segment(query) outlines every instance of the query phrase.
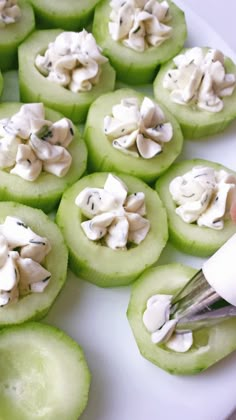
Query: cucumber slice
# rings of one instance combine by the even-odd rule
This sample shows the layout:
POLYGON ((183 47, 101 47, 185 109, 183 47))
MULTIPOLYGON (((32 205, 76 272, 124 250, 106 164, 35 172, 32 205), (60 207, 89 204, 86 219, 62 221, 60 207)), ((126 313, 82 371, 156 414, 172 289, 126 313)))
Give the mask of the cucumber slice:
POLYGON ((18 0, 18 4, 20 8, 22 13, 21 18, 18 22, 8 25, 3 28, 0 28, 0 70, 4 71, 15 68, 17 68, 17 48, 30 33, 34 30, 35 24, 34 14, 33 9, 31 5, 28 1, 22 0, 18 0))
POLYGON ((31 208, 17 203, 7 202, 0 202, 0 224, 4 223, 6 217, 11 216, 19 218, 36 233, 43 237, 47 237, 52 247, 51 251, 46 257, 44 266, 52 274, 50 282, 43 293, 33 293, 23 297, 17 302, 0 308, 0 327, 15 324, 19 324, 29 320, 38 320, 45 316, 61 289, 66 279, 67 269, 67 258, 68 254, 61 233, 56 225, 40 210, 31 208))
POLYGON ((44 30, 42 31, 36 31, 19 47, 19 71, 20 91, 21 99, 25 102, 43 102, 45 105, 62 113, 76 123, 82 122, 85 120, 89 107, 94 100, 102 94, 113 90, 115 82, 115 72, 108 62, 102 66, 102 71, 99 84, 93 87, 90 92, 74 93, 55 83, 47 80, 36 68, 34 62, 38 53, 42 54, 46 49, 49 43, 54 41, 57 35, 63 31, 57 30, 44 30))
POLYGON ((80 191, 87 187, 98 187, 103 188, 108 173, 94 173, 83 178, 66 191, 63 196, 57 213, 56 220, 63 233, 66 242, 69 249, 69 263, 73 272, 88 281, 102 287, 127 285, 133 281, 143 272, 145 268, 149 267, 156 262, 167 240, 167 224, 165 211, 157 193, 140 180, 130 176, 122 174, 117 174, 124 182, 128 187, 129 193, 143 191, 145 194, 145 199, 147 214, 147 218, 151 224, 150 230, 146 237, 138 246, 130 247, 127 251, 119 250, 115 251, 107 247, 89 240, 84 233, 80 224, 84 220, 80 210, 75 204, 75 200, 80 191))
POLYGON ((187 35, 186 23, 183 11, 170 1, 168 1, 170 8, 170 13, 172 17, 171 21, 171 25, 173 29, 172 37, 164 42, 160 46, 148 48, 145 52, 141 53, 126 47, 121 43, 113 40, 109 33, 108 25, 111 8, 108 0, 103 0, 96 6, 93 24, 93 33, 98 43, 103 49, 103 53, 108 56, 112 65, 116 70, 118 79, 125 82, 133 85, 138 84, 151 83, 155 76, 159 64, 165 62, 178 53, 183 46, 187 35))
POLYGON ((162 107, 166 117, 166 121, 172 122, 173 130, 173 137, 170 142, 166 143, 161 154, 151 159, 144 159, 131 156, 119 151, 113 147, 111 142, 104 133, 103 128, 104 116, 111 115, 113 106, 119 103, 123 98, 134 97, 138 98, 141 103, 145 95, 130 89, 122 89, 114 92, 103 95, 94 102, 90 108, 87 119, 85 128, 84 137, 88 147, 89 153, 89 166, 92 171, 121 171, 138 177, 149 183, 153 181, 171 165, 181 151, 183 140, 182 134, 178 123, 166 109, 162 107))
POLYGON ((196 374, 206 369, 236 349, 236 338, 235 334, 236 324, 236 320, 232 318, 210 328, 202 329, 194 332, 193 335, 194 342, 192 347, 187 353, 177 353, 165 347, 165 345, 156 345, 152 343, 150 334, 146 329, 143 323, 142 319, 146 306, 148 298, 155 294, 175 294, 193 276, 196 271, 192 268, 179 264, 171 264, 169 265, 161 266, 147 270, 134 284, 132 288, 131 296, 127 312, 127 316, 131 327, 140 352, 144 357, 161 368, 173 374, 196 374))
POLYGON ((17 70, 10 70, 12 71, 5 72, 3 76, 3 88, 1 96, 1 101, 4 102, 18 102, 20 101, 19 94, 19 89, 18 74, 17 70))
MULTIPOLYGON (((16 175, 11 174, 4 170, 0 170, 0 201, 6 201, 11 200, 34 207, 43 209, 45 212, 49 212, 57 206, 62 194, 66 188, 71 185, 82 176, 86 168, 87 154, 85 143, 81 138, 77 129, 74 126, 75 136, 71 144, 69 145, 68 150, 73 157, 72 164, 68 172, 64 177, 60 178, 54 175, 44 172, 33 182, 27 181, 16 175)), ((0 106, 0 119, 2 118, 9 117, 18 112, 22 104, 18 103, 2 103, 0 106)), ((62 115, 52 110, 46 109, 46 118, 52 121, 55 121, 61 119, 62 115)))
POLYGON ((32 322, 20 326, 3 329, 0 333, 0 367, 1 371, 0 386, 1 391, 0 396, 1 420, 40 420, 75 420, 81 415, 87 403, 90 381, 90 373, 82 350, 76 342, 59 329, 46 325, 32 322))
MULTIPOLYGON (((215 134, 224 130, 236 117, 236 88, 231 96, 223 98, 224 106, 221 112, 214 113, 205 111, 192 106, 179 105, 173 102, 170 98, 169 91, 163 87, 163 80, 166 73, 170 70, 174 68, 174 64, 171 59, 169 62, 162 66, 154 82, 154 95, 157 101, 164 104, 179 122, 185 138, 190 139, 195 139, 215 134)), ((226 57, 225 60, 225 67, 227 72, 236 74, 236 66, 230 58, 226 57)), ((185 48, 181 53, 186 52, 185 48)), ((208 51, 205 47, 204 50, 208 51)))
POLYGON ((30 0, 35 12, 36 20, 38 25, 43 28, 61 28, 65 30, 69 30, 74 31, 83 29, 92 19, 94 9, 99 0, 70 0, 65 2, 64 0, 58 0, 54 2, 49 2, 46 0, 30 0))
POLYGON ((223 169, 236 176, 236 173, 220 164, 200 159, 193 159, 195 160, 184 161, 174 165, 156 182, 156 188, 162 200, 167 211, 170 241, 178 248, 182 251, 188 254, 204 257, 210 256, 226 242, 236 231, 236 225, 230 220, 224 221, 224 228, 221 230, 215 230, 205 227, 201 227, 196 224, 189 224, 184 222, 175 212, 176 206, 169 191, 169 185, 172 179, 185 173, 191 170, 193 166, 201 165, 213 167, 215 170, 219 170, 223 169))

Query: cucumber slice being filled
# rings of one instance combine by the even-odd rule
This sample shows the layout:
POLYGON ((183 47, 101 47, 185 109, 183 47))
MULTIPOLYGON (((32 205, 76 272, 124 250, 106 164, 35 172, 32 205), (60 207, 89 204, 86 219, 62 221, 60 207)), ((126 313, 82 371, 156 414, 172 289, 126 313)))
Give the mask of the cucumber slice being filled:
POLYGON ((7 216, 18 218, 38 235, 47 238, 51 246, 51 250, 45 258, 43 265, 51 274, 51 278, 47 286, 42 293, 31 293, 25 296, 20 297, 18 301, 14 303, 10 303, 0 308, 0 325, 1 327, 13 324, 19 324, 29 320, 37 320, 45 316, 61 289, 66 279, 67 269, 67 258, 68 254, 61 233, 58 228, 41 210, 33 209, 29 207, 15 203, 7 202, 0 202, 0 224, 3 224, 7 216))
MULTIPOLYGON (((170 91, 163 87, 163 80, 168 71, 176 67, 171 59, 170 61, 162 66, 154 82, 154 95, 157 101, 164 104, 179 122, 185 138, 190 139, 199 138, 221 132, 236 118, 236 88, 232 95, 223 97, 223 102, 224 106, 222 110, 218 112, 211 112, 200 109, 194 105, 183 105, 173 102, 170 98, 170 91)), ((236 66, 230 58, 225 57, 225 65, 226 73, 236 74, 236 66)), ((185 48, 180 54, 187 51, 185 48)), ((203 51, 208 51, 205 47, 203 51)))
MULTIPOLYGON (((68 150, 72 157, 72 163, 70 169, 64 177, 60 178, 52 174, 43 171, 35 181, 27 181, 16 175, 10 173, 4 170, 0 170, 0 196, 1 201, 15 201, 34 207, 41 208, 47 213, 57 206, 62 194, 66 188, 74 183, 84 172, 86 168, 87 158, 87 150, 84 142, 81 138, 78 130, 74 127, 75 136, 68 148, 68 150)), ((0 119, 10 117, 20 110, 22 104, 16 103, 2 103, 0 106, 0 119)), ((46 118, 51 121, 56 121, 62 118, 62 115, 52 110, 46 109, 46 118)))
POLYGON ((173 30, 171 37, 163 42, 160 46, 152 47, 148 48, 143 52, 136 51, 126 47, 121 42, 117 42, 112 39, 110 35, 108 26, 110 14, 112 10, 108 0, 103 0, 96 6, 93 25, 93 33, 98 43, 103 49, 104 54, 108 56, 112 65, 116 70, 118 79, 132 85, 148 83, 152 82, 155 76, 158 67, 161 63, 165 62, 178 53, 183 46, 187 35, 185 19, 183 11, 178 8, 175 4, 168 0, 171 18, 169 23, 173 30))
POLYGON ((104 120, 105 116, 112 116, 112 106, 119 104, 122 99, 129 98, 138 98, 140 105, 145 95, 130 89, 122 89, 114 92, 103 95, 94 102, 90 108, 86 123, 84 137, 88 147, 89 153, 89 163, 91 171, 121 171, 138 177, 147 182, 152 182, 171 165, 181 151, 183 139, 179 125, 169 112, 162 106, 164 112, 166 121, 171 123, 173 128, 173 137, 169 142, 164 144, 163 148, 161 153, 150 159, 146 159, 129 155, 119 150, 115 149, 112 145, 112 140, 108 139, 104 132, 104 120))
POLYGON ((171 265, 161 266, 147 270, 134 284, 132 288, 131 296, 127 312, 128 319, 141 354, 147 359, 161 368, 173 374, 196 374, 212 365, 236 349, 236 338, 235 334, 236 320, 232 319, 224 321, 219 324, 209 328, 198 330, 193 333, 193 345, 190 350, 185 353, 177 353, 167 348, 164 344, 158 345, 152 343, 150 334, 144 325, 142 317, 147 305, 147 300, 152 296, 156 294, 167 294, 171 295, 177 293, 194 274, 197 271, 192 268, 179 264, 169 264, 171 265))
POLYGON ((76 342, 62 331, 54 327, 38 323, 31 322, 20 326, 10 327, 0 331, 0 367, 1 371, 0 386, 1 391, 0 396, 1 420, 35 420, 39 419, 50 420, 77 420, 83 411, 87 403, 90 381, 90 373, 82 350, 76 342))
POLYGON ((97 188, 103 188, 108 175, 107 173, 95 173, 81 179, 65 192, 60 203, 57 215, 56 220, 63 233, 66 242, 69 249, 69 263, 71 268, 74 273, 91 282, 99 286, 105 287, 127 285, 133 281, 143 272, 145 268, 149 267, 156 262, 167 240, 167 224, 165 211, 159 198, 156 192, 154 191, 139 179, 124 174, 116 175, 127 185, 129 193, 144 192, 145 196, 146 212, 146 217, 150 223, 150 229, 146 237, 139 245, 127 247, 127 250, 121 249, 114 250, 100 243, 88 239, 81 227, 81 222, 84 221, 81 211, 75 204, 75 200, 78 194, 86 187, 97 188))
POLYGON ((25 102, 42 102, 47 106, 60 112, 77 123, 85 120, 89 107, 94 100, 102 94, 114 89, 115 79, 115 72, 108 62, 103 64, 99 82, 91 91, 85 92, 75 93, 57 84, 46 79, 38 70, 35 66, 35 57, 39 54, 43 54, 47 48, 49 43, 54 41, 55 39, 62 31, 58 30, 44 30, 35 32, 19 47, 19 71, 20 91, 21 99, 25 102))
POLYGON ((190 224, 183 221, 179 215, 175 213, 176 206, 169 191, 169 187, 170 183, 175 177, 180 176, 186 173, 196 166, 203 166, 212 167, 217 171, 224 169, 226 171, 230 174, 236 175, 233 171, 217 163, 199 159, 193 159, 195 160, 184 161, 173 165, 163 176, 159 178, 156 184, 156 188, 162 200, 167 211, 170 240, 177 248, 188 254, 205 257, 210 256, 226 242, 236 231, 236 226, 230 219, 224 221, 224 228, 220 230, 216 230, 211 228, 199 226, 195 223, 190 224))
POLYGON ((18 0, 18 4, 21 10, 21 16, 20 20, 12 24, 8 24, 0 29, 0 70, 5 71, 17 67, 17 48, 30 33, 34 30, 35 24, 34 14, 33 9, 29 2, 24 0, 18 0))
POLYGON ((65 2, 64 0, 58 0, 54 2, 49 2, 46 0, 30 0, 33 6, 35 13, 37 22, 41 27, 48 28, 61 28, 67 30, 80 30, 91 21, 93 14, 94 9, 99 0, 70 0, 65 2))

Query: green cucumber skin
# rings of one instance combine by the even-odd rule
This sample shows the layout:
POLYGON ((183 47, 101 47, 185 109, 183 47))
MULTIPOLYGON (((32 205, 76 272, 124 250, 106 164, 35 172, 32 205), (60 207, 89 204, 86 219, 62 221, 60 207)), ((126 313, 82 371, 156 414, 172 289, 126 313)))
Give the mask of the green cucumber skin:
POLYGON ((99 98, 91 105, 86 122, 84 134, 84 138, 88 148, 88 164, 90 171, 120 171, 137 177, 148 183, 154 182, 173 162, 181 152, 183 143, 183 136, 179 125, 173 116, 162 105, 162 108, 166 116, 166 120, 172 123, 174 135, 171 141, 165 145, 162 153, 154 158, 146 160, 141 158, 137 158, 129 156, 113 148, 111 140, 109 141, 103 131, 103 120, 106 115, 111 115, 112 106, 119 103, 124 98, 133 97, 137 97, 141 102, 145 95, 131 89, 121 89, 114 92, 103 95, 99 98))
POLYGON ((2 391, 0 395, 1 411, 1 420, 41 420, 74 420, 79 418, 87 405, 91 379, 91 374, 83 351, 79 344, 64 332, 58 328, 36 322, 29 322, 22 325, 8 327, 0 331, 0 346, 1 370, 0 387, 2 391), (20 354, 16 353, 22 350, 20 354))
POLYGON ((173 34, 171 38, 158 47, 152 47, 148 49, 143 53, 132 50, 113 40, 110 36, 108 28, 109 17, 111 9, 107 0, 103 0, 96 6, 93 24, 93 33, 98 43, 103 49, 104 54, 108 56, 112 65, 116 70, 118 79, 126 83, 133 85, 151 83, 153 80, 160 64, 167 61, 181 50, 187 37, 187 31, 185 19, 183 11, 170 1, 168 1, 172 18, 170 22, 171 26, 173 23, 173 34))
MULTIPOLYGON (((218 133, 222 132, 236 117, 236 88, 232 95, 223 99, 224 103, 224 107, 221 112, 215 113, 205 111, 191 107, 174 103, 170 99, 169 91, 163 87, 163 79, 167 71, 175 67, 172 60, 163 65, 155 78, 153 86, 155 99, 166 106, 179 122, 185 139, 198 139, 218 133)), ((230 58, 226 57, 225 64, 227 72, 236 74, 236 66, 230 58)), ((183 49, 179 54, 183 53, 188 49, 183 49)), ((207 51, 207 48, 203 49, 207 51)))
POLYGON ((30 0, 35 12, 37 26, 44 29, 59 28, 66 30, 73 31, 77 31, 81 30, 92 21, 95 7, 99 0, 79 0, 70 0, 66 2, 62 0, 56 1, 55 3, 44 0, 30 0))
POLYGON ((4 85, 3 81, 3 77, 0 69, 0 97, 2 94, 4 85))
POLYGON ((183 174, 190 170, 193 166, 202 165, 206 165, 212 167, 216 170, 224 169, 236 177, 236 173, 220 164, 201 159, 194 159, 175 164, 161 177, 156 181, 156 188, 165 207, 167 212, 169 232, 169 238, 173 245, 184 253, 201 257, 208 257, 215 253, 236 231, 236 226, 232 221, 228 220, 225 223, 224 230, 215 230, 205 227, 200 227, 195 224, 186 224, 175 212, 175 205, 169 192, 169 182, 175 177, 183 174))
POLYGON ((197 270, 180 264, 175 263, 156 267, 145 271, 137 281, 132 285, 131 296, 127 311, 127 315, 132 331, 140 352, 144 357, 161 368, 172 374, 179 375, 191 375, 196 374, 208 368, 229 354, 236 349, 236 337, 235 333, 236 325, 236 319, 227 320, 213 327, 199 330, 194 333, 194 343, 192 348, 186 353, 178 353, 171 350, 162 345, 156 345, 151 342, 151 336, 143 324, 142 317, 145 310, 147 301, 152 295, 160 293, 167 294, 175 294, 194 274, 197 270))
MULTIPOLYGON (((73 158, 72 164, 67 174, 62 179, 55 176, 44 172, 40 175, 36 181, 32 182, 25 180, 16 175, 11 174, 3 170, 0 170, 0 201, 14 201, 37 208, 40 208, 47 213, 53 210, 57 206, 64 191, 66 189, 81 177, 85 171, 87 163, 87 148, 75 126, 74 128, 75 136, 68 150, 71 154, 73 158)), ((22 104, 18 103, 2 103, 0 106, 0 118, 8 117, 17 112, 22 104)), ((62 115, 52 110, 46 109, 46 116, 49 120, 56 121, 63 117, 62 115)))
POLYGON ((126 252, 120 250, 114 251, 106 247, 91 241, 86 237, 80 225, 82 216, 80 210, 74 203, 77 196, 81 190, 88 186, 95 187, 103 187, 108 173, 94 173, 83 178, 64 193, 57 212, 56 221, 62 231, 69 250, 69 265, 71 269, 75 274, 92 283, 101 287, 106 287, 123 286, 132 282, 147 268, 154 264, 159 257, 161 252, 165 245, 168 238, 166 214, 162 204, 156 192, 149 187, 140 180, 125 174, 115 174, 127 184, 130 193, 140 191, 144 191, 147 211, 147 217, 151 223, 151 228, 145 240, 138 246, 130 249, 126 252))
POLYGON ((115 72, 108 62, 103 65, 99 84, 94 87, 91 91, 76 94, 53 82, 48 81, 44 76, 39 73, 34 64, 35 57, 40 53, 42 54, 46 49, 49 43, 54 41, 57 36, 63 31, 54 29, 52 30, 46 30, 36 31, 19 47, 19 72, 20 94, 22 102, 42 102, 47 106, 60 112, 67 117, 71 119, 75 123, 80 123, 85 121, 89 107, 93 101, 103 93, 114 90, 115 84, 115 72))
POLYGON ((49 284, 43 293, 33 293, 21 299, 16 303, 0 308, 0 327, 4 327, 10 325, 20 324, 30 320, 38 320, 44 317, 49 310, 63 286, 66 280, 67 272, 67 268, 68 252, 61 233, 56 224, 49 219, 41 210, 31 208, 27 206, 12 202, 0 202, 0 223, 3 223, 7 216, 11 216, 19 218, 28 225, 34 231, 41 236, 48 238, 52 246, 52 249, 46 258, 44 265, 48 271, 52 274, 49 284))
POLYGON ((0 70, 5 71, 17 68, 17 50, 19 46, 30 33, 34 30, 35 26, 35 22, 33 9, 29 2, 24 0, 17 0, 22 12, 22 16, 20 21, 13 24, 8 25, 4 28, 0 28, 0 70))

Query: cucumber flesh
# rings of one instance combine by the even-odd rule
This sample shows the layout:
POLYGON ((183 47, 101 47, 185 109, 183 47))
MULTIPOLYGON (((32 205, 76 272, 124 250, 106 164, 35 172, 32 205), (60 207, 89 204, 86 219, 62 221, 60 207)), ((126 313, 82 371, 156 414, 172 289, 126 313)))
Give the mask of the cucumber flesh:
POLYGON ((124 46, 122 43, 114 41, 111 37, 108 28, 109 16, 111 12, 111 8, 107 0, 103 0, 96 6, 93 24, 93 33, 98 43, 103 49, 103 53, 108 56, 112 65, 116 69, 118 79, 126 83, 133 85, 138 84, 151 83, 155 76, 158 67, 161 63, 165 62, 178 53, 183 46, 187 35, 186 23, 183 11, 178 8, 175 4, 170 1, 168 1, 170 8, 170 13, 172 17, 170 24, 173 29, 172 37, 159 46, 148 48, 145 52, 141 53, 133 50, 124 46))
POLYGON ((162 200, 167 212, 170 241, 178 248, 182 251, 188 254, 204 257, 210 256, 226 242, 236 231, 236 225, 230 220, 224 221, 224 228, 221 230, 216 230, 205 227, 201 227, 194 223, 190 224, 184 222, 175 212, 176 206, 169 191, 169 185, 172 179, 189 171, 195 166, 208 166, 213 168, 218 171, 222 169, 236 176, 236 173, 220 164, 200 159, 193 159, 195 160, 184 161, 173 165, 163 176, 159 178, 156 184, 156 189, 162 200))
POLYGON ((0 331, 0 368, 1 372, 0 383, 0 394, 1 420, 70 420, 77 420, 87 403, 90 381, 90 373, 81 348, 78 344, 63 332, 57 328, 34 322, 15 327, 9 327, 0 331))
POLYGON ((4 102, 18 102, 20 101, 19 92, 18 73, 16 70, 12 70, 4 73, 3 78, 3 88, 1 96, 1 101, 4 102))
POLYGON ((130 97, 137 97, 141 102, 145 96, 131 89, 122 89, 114 92, 103 95, 99 98, 91 105, 86 122, 84 136, 89 152, 89 167, 91 171, 122 171, 126 173, 140 178, 149 183, 153 181, 171 165, 181 151, 183 140, 182 134, 178 123, 166 109, 162 107, 166 117, 166 121, 171 122, 173 129, 173 137, 169 142, 164 145, 162 153, 149 160, 133 157, 115 149, 110 141, 104 133, 103 128, 104 116, 111 115, 113 106, 119 103, 122 99, 130 97))
POLYGON ((37 54, 41 54, 46 50, 49 43, 54 41, 56 37, 63 31, 59 30, 43 30, 41 31, 36 31, 19 47, 19 71, 20 95, 23 102, 43 102, 45 105, 62 113, 76 123, 83 122, 86 118, 89 107, 94 100, 102 94, 114 90, 115 80, 115 72, 108 62, 103 64, 99 83, 88 92, 75 93, 57 84, 46 79, 37 69, 34 64, 37 54))
POLYGON ((18 0, 18 4, 21 10, 21 17, 19 21, 15 23, 7 25, 0 29, 0 70, 4 71, 15 68, 17 68, 17 48, 30 33, 34 30, 35 24, 34 14, 33 9, 31 5, 28 1, 24 0, 18 0))
POLYGON ((177 353, 165 347, 165 345, 154 345, 151 340, 151 335, 146 329, 143 323, 142 317, 145 310, 148 298, 156 294, 176 294, 193 275, 197 271, 192 268, 179 264, 169 264, 171 265, 161 266, 147 270, 132 286, 131 296, 127 312, 127 316, 141 354, 147 359, 161 368, 173 374, 182 375, 196 374, 206 369, 223 358, 236 349, 236 338, 235 334, 236 320, 232 318, 210 328, 201 329, 193 333, 193 346, 187 353, 177 353))
MULTIPOLYGON (((215 113, 202 110, 192 106, 176 104, 170 98, 170 92, 163 87, 163 80, 166 73, 174 67, 174 63, 171 59, 169 62, 162 66, 154 82, 154 95, 157 101, 164 104, 179 122, 182 129, 183 134, 186 139, 195 139, 215 134, 224 130, 236 117, 236 88, 231 96, 223 97, 224 107, 220 112, 215 113)), ((225 60, 225 64, 226 72, 236 74, 236 66, 230 58, 226 57, 225 60)), ((181 53, 187 51, 184 49, 181 53)))
POLYGON ((63 233, 66 242, 69 249, 69 264, 73 272, 88 281, 102 287, 127 285, 133 281, 143 272, 145 268, 149 267, 156 262, 167 240, 167 224, 165 211, 159 198, 156 192, 154 191, 139 179, 123 174, 116 174, 128 187, 129 193, 143 191, 145 194, 145 200, 147 212, 147 217, 151 224, 151 228, 145 239, 137 247, 130 247, 127 251, 119 250, 115 251, 98 243, 89 240, 84 233, 81 227, 82 215, 80 210, 75 204, 75 200, 80 191, 87 187, 97 187, 103 188, 108 173, 94 173, 83 178, 66 191, 63 196, 57 212, 56 220, 63 233))
POLYGON ((6 326, 14 324, 19 324, 29 320, 37 320, 45 316, 63 286, 66 279, 67 271, 67 261, 68 253, 61 233, 56 225, 40 210, 31 208, 17 203, 7 202, 0 202, 0 224, 4 223, 6 216, 12 216, 20 219, 36 233, 43 237, 47 237, 52 247, 51 251, 47 256, 43 265, 52 274, 51 279, 48 285, 45 289, 43 293, 33 293, 21 298, 16 302, 0 308, 0 327, 6 326))
POLYGON ((42 28, 61 28, 65 30, 77 31, 82 29, 92 20, 93 14, 94 9, 99 0, 70 0, 65 2, 64 0, 51 1, 49 2, 46 0, 30 0, 31 3, 34 9, 38 26, 42 28))
MULTIPOLYGON (((87 150, 84 142, 81 138, 77 128, 74 126, 75 135, 73 140, 69 146, 68 150, 72 156, 72 164, 68 172, 64 177, 60 178, 54 175, 44 172, 33 182, 27 181, 16 175, 0 170, 0 196, 1 201, 14 201, 34 207, 43 209, 45 212, 49 212, 57 206, 63 192, 67 188, 80 178, 86 169, 87 159, 87 150)), ((17 112, 18 112, 22 104, 18 103, 2 103, 0 106, 0 119, 11 116, 17 112)), ((48 120, 55 121, 61 119, 62 115, 52 110, 46 109, 46 117, 48 120)))

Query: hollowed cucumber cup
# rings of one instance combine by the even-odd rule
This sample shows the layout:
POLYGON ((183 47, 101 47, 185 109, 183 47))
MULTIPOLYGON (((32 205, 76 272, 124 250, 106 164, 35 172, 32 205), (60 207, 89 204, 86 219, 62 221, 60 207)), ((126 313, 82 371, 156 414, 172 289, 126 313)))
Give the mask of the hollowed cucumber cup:
POLYGON ((49 43, 54 41, 57 36, 63 31, 60 30, 44 30, 40 31, 36 31, 19 47, 19 71, 20 95, 23 102, 43 102, 45 105, 62 113, 76 123, 83 122, 86 118, 89 107, 94 100, 102 94, 114 90, 115 80, 115 72, 109 63, 103 64, 99 83, 88 92, 75 93, 57 84, 46 79, 38 70, 35 65, 35 59, 38 54, 43 54, 47 48, 49 43))
MULTIPOLYGON (((185 139, 196 139, 218 133, 224 130, 236 117, 236 88, 231 96, 223 97, 224 108, 219 112, 209 112, 198 108, 192 105, 181 105, 173 102, 170 98, 170 91, 163 87, 163 80, 167 72, 175 67, 173 60, 171 60, 162 66, 155 79, 154 84, 154 95, 157 101, 164 104, 177 119, 181 127, 185 139)), ((236 74, 236 66, 230 58, 225 57, 225 64, 226 72, 236 74)), ((180 54, 186 52, 185 48, 180 54)), ((207 47, 203 49, 207 52, 207 47)))
POLYGON ((104 121, 104 117, 112 114, 112 107, 117 104, 123 99, 128 98, 138 98, 140 105, 145 95, 130 89, 122 89, 114 92, 103 95, 94 102, 90 108, 86 122, 84 136, 89 151, 88 160, 88 164, 91 171, 120 171, 138 177, 148 183, 155 181, 157 177, 161 175, 173 162, 181 152, 183 142, 183 138, 181 130, 177 122, 164 106, 161 106, 166 118, 166 121, 171 123, 173 128, 173 137, 168 143, 164 144, 162 152, 151 159, 144 159, 141 157, 134 157, 124 153, 116 149, 112 146, 112 142, 105 134, 103 129, 104 121))
POLYGON ((19 299, 16 303, 11 303, 0 308, 0 327, 4 327, 9 325, 18 324, 31 320, 39 320, 45 316, 65 283, 67 272, 67 265, 68 253, 61 233, 57 226, 40 210, 31 208, 17 203, 7 202, 0 202, 0 224, 4 223, 7 216, 15 217, 19 219, 33 230, 37 234, 48 239, 51 246, 51 250, 46 257, 42 264, 51 274, 51 278, 48 285, 42 293, 31 293, 19 299))
POLYGON ((236 176, 236 173, 220 164, 200 159, 193 159, 175 164, 162 176, 158 180, 156 184, 156 188, 166 209, 168 218, 169 236, 170 241, 178 248, 182 251, 188 254, 204 257, 210 256, 226 242, 236 231, 236 225, 229 219, 224 221, 224 228, 221 230, 217 230, 206 227, 201 227, 194 223, 189 224, 183 221, 175 212, 176 206, 169 191, 169 187, 170 183, 175 177, 180 176, 191 170, 195 166, 208 166, 213 168, 218 171, 223 169, 236 176))
POLYGON ((1 371, 0 384, 1 391, 0 395, 1 415, 1 420, 34 420, 38 419, 51 420, 73 420, 78 419, 87 404, 90 381, 90 373, 82 350, 76 342, 62 331, 54 327, 34 322, 30 322, 19 326, 5 328, 0 331, 0 367, 1 371))
POLYGON ((34 30, 35 24, 34 14, 33 9, 31 5, 28 1, 24 0, 18 0, 18 4, 21 10, 21 16, 20 20, 14 23, 6 25, 5 27, 0 28, 0 70, 4 71, 18 67, 17 66, 17 50, 19 46, 28 35, 34 30))
MULTIPOLYGON (((75 136, 68 148, 68 150, 72 157, 72 163, 68 172, 64 177, 60 178, 52 174, 42 172, 34 182, 27 181, 16 175, 12 174, 5 170, 0 170, 0 201, 14 201, 44 210, 45 212, 49 212, 57 206, 63 192, 71 185, 82 176, 86 168, 87 160, 87 150, 84 142, 81 138, 77 128, 74 127, 75 136)), ((18 103, 2 103, 0 106, 0 119, 10 117, 17 112, 18 112, 22 104, 18 103)), ((64 117, 60 114, 50 109, 46 109, 46 118, 51 121, 56 121, 64 117)))
POLYGON ((193 345, 190 350, 185 353, 178 353, 167 348, 164 344, 158 345, 151 342, 151 335, 147 330, 142 320, 148 299, 155 294, 174 294, 178 292, 196 272, 194 269, 180 264, 171 264, 157 267, 145 271, 139 279, 132 286, 131 296, 127 312, 128 319, 141 354, 148 360, 170 373, 180 375, 189 375, 196 374, 206 369, 226 356, 236 349, 236 336, 235 332, 236 326, 236 320, 232 319, 224 321, 212 327, 196 330, 193 334, 193 345))
POLYGON ((117 78, 122 81, 132 85, 148 83, 152 83, 159 65, 165 62, 178 53, 183 46, 187 35, 187 31, 184 12, 173 3, 169 1, 171 19, 169 23, 173 29, 172 35, 169 39, 165 41, 159 46, 147 48, 144 52, 139 52, 126 47, 120 42, 116 42, 111 38, 108 27, 109 19, 111 8, 108 0, 103 0, 96 6, 93 24, 93 33, 98 43, 103 49, 103 53, 108 56, 111 63, 117 73, 117 78))
POLYGON ((86 236, 81 227, 81 223, 84 219, 80 210, 75 204, 75 200, 78 194, 86 187, 97 188, 103 188, 107 177, 109 173, 94 173, 83 178, 72 186, 64 193, 57 213, 56 220, 63 234, 69 250, 69 265, 73 272, 84 279, 101 287, 118 286, 127 285, 133 281, 148 267, 154 264, 158 259, 162 250, 166 243, 168 237, 167 230, 167 223, 165 211, 157 193, 140 180, 134 177, 123 174, 116 174, 128 187, 129 194, 142 191, 145 193, 145 200, 147 212, 146 216, 151 225, 150 229, 146 237, 139 245, 127 248, 129 250, 113 250, 96 242, 89 240, 86 236))

